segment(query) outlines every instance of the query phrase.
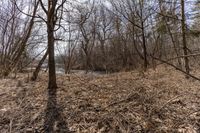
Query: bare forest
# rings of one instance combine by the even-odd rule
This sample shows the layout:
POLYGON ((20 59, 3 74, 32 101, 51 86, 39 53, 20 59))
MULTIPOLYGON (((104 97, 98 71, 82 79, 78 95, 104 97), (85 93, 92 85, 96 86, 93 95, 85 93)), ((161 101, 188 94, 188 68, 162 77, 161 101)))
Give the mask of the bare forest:
POLYGON ((0 133, 200 133, 200 11, 200 0, 0 0, 0 133))

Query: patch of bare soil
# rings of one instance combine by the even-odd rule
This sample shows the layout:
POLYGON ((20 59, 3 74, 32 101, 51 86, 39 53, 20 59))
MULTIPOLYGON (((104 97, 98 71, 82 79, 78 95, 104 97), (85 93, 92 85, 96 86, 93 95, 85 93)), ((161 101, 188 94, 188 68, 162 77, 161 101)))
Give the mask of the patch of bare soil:
MULTIPOLYGON (((119 73, 107 75, 78 75, 74 74, 70 75, 58 75, 57 79, 58 87, 58 92, 57 96, 59 107, 62 113, 62 119, 67 123, 66 125, 72 132, 79 133, 143 133, 147 132, 152 133, 198 133, 200 130, 200 82, 192 79, 188 80, 184 78, 184 75, 170 68, 162 66, 154 70, 149 70, 144 73, 136 71, 119 73)), ((6 133, 8 132, 17 133, 25 132, 30 133, 43 132, 44 112, 47 100, 47 75, 43 73, 36 82, 28 82, 25 74, 18 75, 17 79, 0 79, 0 133, 6 133)), ((55 125, 55 132, 66 132, 57 129, 59 125, 55 125)), ((200 76, 200 72, 194 71, 195 75, 200 76)))

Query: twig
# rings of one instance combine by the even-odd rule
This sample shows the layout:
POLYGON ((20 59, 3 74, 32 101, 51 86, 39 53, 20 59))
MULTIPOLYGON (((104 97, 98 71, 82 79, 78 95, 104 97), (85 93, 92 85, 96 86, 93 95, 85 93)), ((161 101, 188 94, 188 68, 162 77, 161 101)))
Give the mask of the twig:
POLYGON ((197 53, 195 54, 183 55, 171 58, 166 61, 169 61, 174 60, 179 58, 190 57, 200 56, 200 53, 197 53))
POLYGON ((151 55, 150 55, 152 58, 166 64, 173 67, 177 70, 181 72, 194 79, 200 81, 200 78, 197 77, 193 75, 188 73, 183 70, 168 62, 164 60, 158 58, 151 55))
POLYGON ((12 133, 12 131, 13 119, 11 119, 10 121, 9 128, 10 126, 9 131, 11 133, 12 133))
POLYGON ((161 110, 168 105, 170 103, 182 96, 184 95, 179 95, 169 100, 162 106, 157 110, 159 111, 161 110))

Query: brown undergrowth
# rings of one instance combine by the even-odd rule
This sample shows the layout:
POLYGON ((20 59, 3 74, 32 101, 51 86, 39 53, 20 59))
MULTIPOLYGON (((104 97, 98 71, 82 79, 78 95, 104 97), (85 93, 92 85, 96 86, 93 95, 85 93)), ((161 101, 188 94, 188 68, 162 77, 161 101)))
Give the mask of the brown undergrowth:
MULTIPOLYGON (((143 133, 147 132, 152 133, 198 133, 200 129, 200 82, 192 79, 188 80, 184 78, 184 75, 171 68, 162 66, 153 71, 151 69, 144 73, 136 71, 119 73, 106 75, 94 75, 90 74, 86 75, 78 75, 74 74, 68 75, 58 75, 57 79, 58 87, 57 99, 58 101, 58 108, 61 113, 59 119, 62 119, 71 132, 82 133, 143 133)), ((25 132, 29 133, 34 132, 43 132, 44 113, 47 100, 47 74, 41 73, 37 82, 27 82, 27 78, 26 74, 19 74, 16 80, 9 78, 0 80, 0 132, 3 133, 18 133, 25 132)), ((61 127, 58 122, 55 126, 55 132, 66 132, 61 127)), ((194 71, 195 75, 200 75, 200 72, 194 71)))

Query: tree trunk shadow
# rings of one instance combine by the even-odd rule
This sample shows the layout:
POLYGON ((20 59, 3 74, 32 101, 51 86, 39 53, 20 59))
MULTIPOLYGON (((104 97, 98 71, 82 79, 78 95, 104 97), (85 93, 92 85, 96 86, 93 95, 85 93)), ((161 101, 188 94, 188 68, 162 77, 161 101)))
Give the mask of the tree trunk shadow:
POLYGON ((73 133, 68 129, 67 124, 66 122, 62 116, 63 109, 59 107, 58 108, 56 97, 56 92, 49 91, 48 94, 47 106, 45 110, 45 115, 43 129, 44 133, 73 133))

